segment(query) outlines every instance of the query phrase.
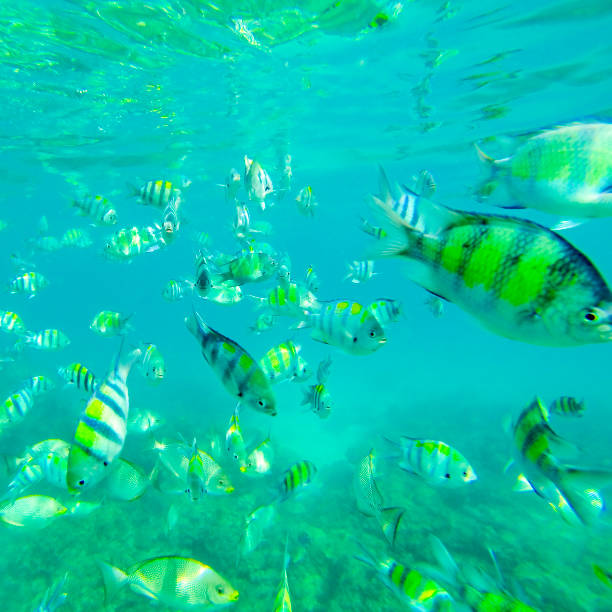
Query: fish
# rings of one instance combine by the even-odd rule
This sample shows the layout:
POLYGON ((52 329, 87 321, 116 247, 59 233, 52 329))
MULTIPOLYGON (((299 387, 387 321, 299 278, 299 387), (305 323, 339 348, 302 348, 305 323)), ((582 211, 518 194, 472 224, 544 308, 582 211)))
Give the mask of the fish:
POLYGON ((148 410, 140 411, 134 414, 130 415, 127 426, 128 433, 138 434, 151 433, 155 431, 165 424, 165 420, 160 416, 148 410))
POLYGON ((98 224, 104 226, 111 226, 116 224, 118 219, 116 210, 112 206, 110 202, 104 197, 100 195, 89 195, 80 200, 73 200, 72 206, 78 209, 79 214, 90 217, 98 224))
POLYGON ((0 331, 7 333, 12 333, 20 335, 26 332, 26 327, 21 317, 16 313, 9 311, 0 311, 0 331))
POLYGON ((197 251, 195 259, 196 270, 195 275, 195 282, 191 285, 201 297, 205 297, 212 286, 213 282, 211 268, 210 270, 209 258, 201 251, 197 251))
POLYGON ((554 414, 562 416, 582 417, 585 410, 585 405, 584 401, 578 401, 575 397, 562 396, 552 401, 548 409, 550 414, 554 414))
POLYGON ((487 198, 501 183, 510 195, 509 204, 519 207, 525 207, 571 218, 600 218, 612 215, 612 123, 575 123, 544 130, 528 137, 518 144, 511 156, 500 159, 494 159, 486 154, 475 144, 478 157, 491 172, 491 176, 477 190, 477 195, 487 198))
POLYGON ((373 205, 385 214, 389 235, 374 247, 371 257, 402 256, 409 264, 409 277, 429 291, 457 305, 473 316, 490 331, 507 338, 532 344, 551 346, 571 346, 610 341, 612 337, 612 293, 603 278, 589 259, 558 234, 533 222, 511 217, 456 211, 434 203, 404 190, 399 197, 409 199, 412 212, 409 220, 399 217, 392 209, 394 200, 388 180, 381 168, 381 198, 372 195, 373 205))
POLYGON ((103 482, 103 491, 110 499, 124 501, 132 501, 142 496, 154 479, 157 472, 157 465, 148 475, 142 467, 123 458, 119 457, 114 463, 110 472, 103 482))
POLYGON ((39 273, 34 271, 29 271, 21 274, 12 279, 8 284, 8 292, 14 294, 24 294, 31 298, 35 296, 41 290, 49 286, 49 282, 46 277, 39 273))
POLYGON ((203 356, 220 379, 230 394, 237 397, 240 402, 256 410, 272 416, 277 415, 275 398, 269 382, 256 361, 237 343, 206 325, 199 314, 194 311, 192 315, 185 319, 186 327, 198 341, 201 347, 203 356))
POLYGON ((305 284, 307 288, 312 294, 316 294, 320 287, 319 280, 317 275, 312 265, 309 265, 306 271, 305 278, 305 284))
POLYGON ((256 334, 259 334, 271 328, 274 324, 275 320, 275 316, 270 313, 260 313, 253 324, 250 328, 251 331, 256 334))
POLYGON ((400 301, 392 299, 380 298, 366 305, 366 308, 374 317, 383 328, 389 323, 395 323, 402 317, 402 305, 400 301))
POLYGON ((225 180, 224 184, 220 186, 225 188, 225 197, 227 202, 232 202, 236 201, 236 196, 241 184, 241 177, 239 172, 235 168, 231 168, 228 173, 225 180))
POLYGON ((431 295, 425 302, 426 305, 430 311, 434 318, 440 318, 444 313, 445 306, 444 305, 444 300, 435 295, 431 295))
POLYGON ((7 524, 18 527, 24 527, 30 530, 37 530, 45 527, 68 511, 67 507, 53 497, 45 495, 27 495, 0 504, 0 519, 7 524))
POLYGON ((306 387, 303 391, 303 397, 301 405, 309 405, 311 410, 322 419, 326 419, 330 416, 332 409, 332 398, 325 384, 329 376, 332 360, 330 356, 325 360, 320 362, 317 371, 317 383, 306 387))
POLYGON ((397 507, 385 507, 383 497, 374 477, 375 467, 375 456, 374 449, 370 449, 369 453, 359 461, 353 480, 353 488, 358 510, 367 516, 375 517, 380 525, 384 535, 391 546, 395 543, 400 522, 405 512, 405 508, 397 507))
POLYGON ((105 588, 105 599, 107 604, 122 587, 129 585, 133 591, 165 606, 187 610, 200 610, 204 608, 226 605, 236 602, 240 593, 225 579, 210 567, 197 560, 178 556, 167 556, 149 559, 136 564, 125 571, 104 562, 98 562, 103 576, 105 588))
POLYGON ((250 296, 258 301, 259 305, 264 307, 272 314, 280 316, 299 317, 304 316, 304 312, 309 309, 314 308, 317 303, 316 296, 305 286, 298 283, 290 282, 288 283, 282 283, 270 290, 265 298, 259 298, 255 296, 250 296))
POLYGON ((269 349, 259 361, 259 366, 270 382, 275 384, 286 380, 301 381, 309 377, 312 373, 310 368, 306 362, 300 355, 301 346, 294 344, 290 339, 269 349))
POLYGON ((378 560, 360 543, 363 554, 353 557, 376 571, 378 577, 393 594, 405 605, 411 610, 420 611, 450 612, 454 609, 453 600, 449 592, 436 582, 424 575, 416 569, 408 567, 389 557, 378 560))
POLYGON ((149 382, 154 385, 160 383, 164 378, 166 373, 165 364, 165 360, 156 345, 152 344, 143 344, 141 348, 142 352, 142 357, 138 364, 139 369, 149 382))
POLYGON ((69 228, 63 233, 61 240, 61 245, 64 246, 82 248, 87 248, 93 244, 91 237, 87 231, 79 228, 69 228))
POLYGON ((245 468, 240 470, 250 476, 260 476, 270 473, 274 452, 269 435, 267 438, 251 450, 246 459, 245 468))
POLYGON ((109 259, 119 261, 130 261, 136 256, 145 253, 153 252, 165 247, 166 243, 162 228, 158 225, 139 228, 135 226, 131 228, 123 228, 118 231, 106 241, 103 252, 104 256, 109 259))
POLYGON ((29 388, 24 387, 9 395, 0 406, 0 434, 6 426, 15 424, 21 422, 32 408, 34 404, 34 396, 29 388))
POLYGON ((248 251, 234 258, 227 263, 219 273, 220 282, 235 285, 241 285, 251 282, 261 282, 267 280, 273 276, 278 265, 276 259, 269 254, 262 251, 248 250, 248 251))
POLYGON ((290 561, 290 557, 288 551, 288 537, 285 546, 282 576, 280 584, 278 588, 273 607, 273 612, 292 612, 292 607, 289 586, 288 584, 287 571, 290 561))
POLYGON ((381 227, 372 225, 366 218, 362 218, 360 228, 363 232, 373 237, 378 240, 381 240, 387 236, 387 232, 381 227))
POLYGON ((296 198, 297 209, 302 214, 306 216, 314 216, 318 203, 313 193, 311 186, 306 186, 301 189, 296 198))
POLYGON ((273 184, 268 174, 257 160, 248 158, 245 154, 244 160, 245 164, 244 183, 249 199, 258 203, 263 211, 266 206, 265 199, 267 195, 273 192, 273 184))
POLYGON ((241 539, 239 554, 243 556, 249 554, 255 550, 261 542, 266 532, 275 520, 277 516, 276 505, 272 504, 259 506, 246 517, 244 532, 241 539))
POLYGON ((400 435, 400 443, 387 439, 391 443, 400 446, 402 454, 399 467, 408 472, 418 475, 430 484, 437 486, 452 487, 461 486, 477 480, 477 476, 473 468, 460 452, 442 441, 412 438, 400 435))
POLYGON ((283 475, 280 485, 280 501, 284 501, 295 495, 309 485, 312 481, 317 472, 316 466, 311 462, 307 460, 301 460, 289 467, 283 475))
POLYGON ((554 447, 563 447, 564 441, 553 431, 548 423, 548 411, 537 396, 522 411, 512 427, 512 435, 518 457, 530 482, 551 482, 576 516, 582 523, 588 525, 594 523, 600 516, 604 505, 598 490, 601 485, 609 484, 612 479, 612 472, 605 470, 582 469, 563 464, 554 454, 554 447))
POLYGON ((82 364, 78 362, 74 362, 66 366, 58 368, 58 375, 65 380, 67 384, 74 385, 77 389, 92 393, 97 389, 99 382, 91 371, 82 364))
POLYGON ((162 216, 162 222, 161 224, 164 238, 166 242, 172 241, 180 228, 180 222, 178 212, 179 207, 181 202, 180 197, 173 197, 168 201, 163 209, 162 216))
POLYGON ((107 337, 124 334, 130 329, 128 322, 132 315, 124 316, 122 313, 108 310, 104 310, 96 314, 90 325, 90 329, 102 336, 107 337))
POLYGON ((316 341, 335 346, 350 354, 357 355, 367 355, 380 349, 387 341, 383 329, 374 316, 361 303, 344 300, 337 301, 319 302, 312 308, 304 311, 304 318, 296 327, 308 327, 312 328, 311 337, 316 341))
POLYGON ((169 280, 164 287, 162 291, 162 297, 167 301, 171 302, 183 299, 187 293, 193 289, 193 284, 188 281, 180 280, 169 280))
POLYGON ((46 329, 39 332, 26 332, 23 336, 23 341, 26 346, 39 350, 60 350, 68 346, 71 341, 65 333, 57 329, 46 329))
POLYGON ((65 586, 68 576, 67 572, 52 584, 44 593, 42 599, 33 612, 53 612, 63 605, 66 601, 68 596, 65 590, 65 586))
POLYGON ((366 282, 374 277, 377 273, 374 272, 374 260, 365 260, 363 261, 354 261, 348 265, 348 272, 343 280, 351 280, 352 283, 357 284, 366 282))
POLYGON ((55 252, 61 249, 62 245, 59 239, 53 236, 40 236, 34 239, 31 239, 30 243, 32 244, 34 248, 40 251, 49 252, 55 252))
POLYGON ((140 203, 162 209, 173 199, 180 195, 180 189, 171 182, 163 180, 151 180, 144 184, 139 188, 132 187, 133 195, 139 196, 140 203))
POLYGON ((197 448, 196 440, 194 439, 187 470, 187 491, 192 501, 198 501, 203 494, 217 495, 225 495, 233 492, 234 488, 229 479, 219 464, 207 453, 197 448))
POLYGON ((129 396, 127 384, 127 378, 132 367, 141 356, 141 349, 136 348, 124 354, 120 348, 107 375, 94 392, 80 416, 75 432, 68 459, 67 481, 68 489, 71 493, 76 493, 90 488, 107 476, 113 463, 122 451, 127 431, 127 422, 129 414, 129 396))
POLYGON ((239 405, 237 405, 231 417, 228 429, 225 436, 226 446, 226 452, 233 461, 237 463, 240 471, 244 472, 246 469, 246 462, 247 458, 246 447, 239 423, 239 405))
POLYGON ((28 388, 32 393, 33 396, 36 397, 43 394, 55 389, 55 382, 47 376, 39 375, 40 376, 35 376, 28 379, 23 383, 24 388, 28 388))
POLYGON ((231 305, 240 302, 243 298, 243 293, 240 286, 236 286, 221 284, 217 285, 213 284, 206 294, 205 299, 212 301, 218 304, 227 305, 231 305))

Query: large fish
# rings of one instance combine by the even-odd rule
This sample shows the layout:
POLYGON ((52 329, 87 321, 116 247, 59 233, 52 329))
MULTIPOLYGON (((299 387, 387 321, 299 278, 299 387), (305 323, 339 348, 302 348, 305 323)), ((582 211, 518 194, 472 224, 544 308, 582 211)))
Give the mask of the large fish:
POLYGON ((373 203, 385 216, 388 236, 376 243, 374 256, 401 256, 410 262, 409 274, 412 279, 429 291, 456 304, 475 317, 488 329, 505 337, 534 344, 554 346, 568 346, 611 341, 612 337, 612 293, 601 275, 589 259, 559 235, 540 225, 518 218, 456 211, 434 203, 405 190, 398 197, 409 200, 409 214, 401 218, 395 211, 396 202, 385 174, 381 169, 382 198, 372 197, 373 203))

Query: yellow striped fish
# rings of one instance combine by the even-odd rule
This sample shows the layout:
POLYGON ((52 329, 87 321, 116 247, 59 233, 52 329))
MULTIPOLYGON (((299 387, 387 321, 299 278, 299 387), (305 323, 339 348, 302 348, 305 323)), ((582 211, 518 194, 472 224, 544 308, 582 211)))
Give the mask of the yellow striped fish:
POLYGON ((275 612, 292 612, 292 607, 287 575, 287 569, 290 562, 290 557, 288 551, 288 541, 287 539, 285 547, 283 571, 281 580, 275 599, 273 610, 275 612))
POLYGON ((584 401, 578 401, 575 397, 561 396, 552 402, 549 407, 549 412, 552 414, 556 414, 562 416, 582 417, 585 410, 585 405, 584 401))
POLYGON ((316 466, 311 462, 307 460, 302 460, 289 467, 284 474, 280 485, 281 489, 280 500, 284 501, 311 483, 317 472, 316 466))
POLYGON ((138 195, 142 204, 149 205, 162 209, 167 205, 169 201, 180 195, 180 190, 171 181, 157 180, 147 182, 140 188, 132 187, 134 195, 138 195))
POLYGON ((294 344, 290 339, 269 349, 259 362, 260 367, 271 383, 277 383, 287 380, 300 381, 304 380, 310 376, 311 372, 307 362, 299 355, 301 346, 294 344))
POLYGON ((120 453, 125 441, 129 408, 129 397, 127 385, 127 378, 132 366, 141 356, 141 349, 135 349, 124 355, 120 350, 110 371, 95 391, 81 415, 74 436, 68 459, 67 482, 69 491, 75 493, 86 489, 102 480, 109 472, 110 466, 120 453))
POLYGON ((58 375, 65 380, 68 385, 74 385, 79 389, 91 393, 96 390, 99 384, 94 374, 82 364, 77 362, 73 362, 67 366, 58 368, 58 375))
POLYGON ((235 408, 230 420, 230 424, 226 433, 226 450, 229 456, 238 464, 240 471, 246 471, 246 462, 247 458, 246 447, 239 423, 239 407, 238 404, 235 408))
POLYGON ((522 219, 457 211, 433 203, 405 189, 398 197, 408 201, 406 216, 400 216, 387 178, 381 168, 381 198, 372 196, 373 205, 385 215, 388 237, 376 243, 372 256, 377 257, 399 255, 410 262, 409 274, 412 280, 431 292, 456 304, 475 317, 488 329, 505 337, 534 344, 554 346, 568 346, 610 341, 612 337, 612 293, 601 275, 588 258, 559 235, 538 224, 522 219))
POLYGON ((189 330, 199 342, 201 347, 203 356, 231 394, 238 397, 239 401, 254 409, 273 416, 277 414, 273 392, 268 380, 258 364, 239 344, 206 325, 198 313, 194 312, 191 316, 186 318, 185 322, 189 330))

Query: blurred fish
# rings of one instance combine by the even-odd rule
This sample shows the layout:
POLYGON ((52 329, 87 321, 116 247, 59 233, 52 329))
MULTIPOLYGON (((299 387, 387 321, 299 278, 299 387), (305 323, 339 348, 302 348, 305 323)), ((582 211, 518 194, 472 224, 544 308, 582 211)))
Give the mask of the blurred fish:
POLYGON ((294 344, 290 339, 269 349, 259 362, 259 366, 270 382, 275 384, 286 380, 301 381, 309 377, 312 373, 310 368, 300 354, 301 346, 294 344))
POLYGON ((391 558, 387 558, 377 561, 373 556, 364 546, 360 544, 364 554, 355 556, 356 559, 375 569, 379 578, 403 604, 412 610, 419 611, 451 612, 454 608, 453 601, 450 594, 436 582, 428 578, 415 569, 410 569, 391 558))
POLYGON ((73 200, 72 206, 78 209, 79 214, 89 216, 97 223, 101 225, 107 226, 116 224, 117 220, 117 214, 108 200, 100 195, 89 195, 80 200, 73 200))
POLYGON ((374 271, 374 260, 367 260, 365 261, 354 261, 348 265, 348 272, 343 280, 351 280, 351 282, 357 284, 366 282, 376 275, 374 271))
POLYGON ((367 305, 367 309, 375 318, 382 327, 386 326, 389 322, 393 323, 398 321, 402 315, 402 306, 400 301, 391 299, 381 298, 367 305))
POLYGON ((36 608, 34 608, 33 612, 53 612, 63 605, 67 599, 67 594, 65 591, 65 584, 69 573, 65 573, 62 577, 55 581, 45 592, 42 599, 36 608))
POLYGON ((473 469, 464 456, 455 449, 443 442, 435 440, 423 440, 400 436, 400 443, 388 439, 388 441, 400 447, 402 454, 399 466, 404 470, 419 476, 432 485, 450 487, 459 486, 475 481, 477 477, 473 469))
POLYGON ((173 280, 169 280, 164 287, 162 291, 162 297, 169 302, 181 300, 189 292, 193 289, 193 284, 188 281, 173 280))
POLYGON ((382 198, 372 197, 373 203, 386 215, 388 236, 375 249, 375 257, 400 255, 410 262, 412 279, 429 291, 455 303, 474 316, 491 331, 505 337, 530 343, 552 346, 569 346, 597 342, 606 342, 612 339, 612 293, 599 273, 587 258, 558 235, 544 227, 522 219, 455 211, 433 203, 405 190, 399 197, 410 200, 411 211, 410 220, 399 217, 393 210, 394 200, 388 180, 381 169, 382 198))
POLYGON ((166 244, 162 230, 160 226, 156 225, 155 226, 124 228, 115 233, 105 244, 103 253, 105 257, 113 260, 124 261, 129 261, 136 256, 145 253, 153 252, 166 246, 166 244))
POLYGON ((246 460, 245 469, 241 471, 250 476, 260 476, 269 473, 271 468, 271 463, 273 459, 274 452, 269 435, 265 440, 255 447, 248 455, 246 460))
POLYGON ((330 356, 325 360, 319 363, 317 373, 317 384, 308 386, 303 391, 303 397, 301 405, 308 405, 313 412, 322 419, 326 419, 330 416, 332 409, 332 398, 325 384, 329 376, 332 360, 330 356))
POLYGON ((193 285, 192 285, 200 296, 205 297, 212 286, 212 273, 208 258, 201 250, 196 255, 195 262, 196 266, 195 281, 193 285))
POLYGON ((120 349, 107 376, 97 388, 81 414, 75 433, 68 460, 67 482, 69 491, 73 493, 87 489, 96 484, 108 475, 110 466, 122 451, 127 431, 127 421, 129 413, 129 397, 127 385, 127 378, 131 368, 141 355, 141 349, 135 349, 124 355, 120 349))
POLYGON ((314 216, 318 204, 316 199, 313 194, 312 187, 310 186, 306 186, 300 190, 296 198, 297 209, 302 214, 306 216, 314 216))
POLYGON ((269 329, 274 325, 275 319, 274 315, 270 313, 260 313, 257 317, 254 323, 250 328, 255 334, 259 334, 269 329))
POLYGON ((154 479, 158 468, 156 466, 148 475, 143 468, 120 457, 114 463, 112 468, 108 475, 105 479, 103 485, 103 490, 111 499, 125 501, 132 501, 141 497, 154 479))
POLYGON ((263 306, 273 314, 282 316, 299 317, 304 316, 304 311, 315 306, 317 302, 316 297, 306 286, 296 283, 290 282, 281 284, 269 291, 265 298, 251 297, 258 300, 259 306, 263 306))
POLYGON ((6 426, 15 424, 23 420, 25 416, 31 409, 34 403, 33 395, 30 389, 26 388, 22 388, 7 397, 0 406, 0 434, 6 426))
POLYGON ((230 420, 229 426, 225 436, 226 446, 226 451, 230 458, 238 464, 239 468, 242 472, 246 471, 246 447, 239 423, 239 404, 235 408, 230 420))
POLYGON ((239 172, 235 168, 231 168, 228 173, 225 179, 225 183, 220 186, 225 188, 225 197, 227 202, 234 202, 241 183, 241 177, 239 172))
POLYGON ((132 315, 124 316, 122 313, 108 310, 104 310, 96 314, 90 325, 90 329, 102 336, 108 337, 123 334, 129 331, 130 327, 128 323, 132 315))
POLYGON ((36 238, 31 240, 30 242, 34 248, 40 251, 49 252, 55 252, 61 249, 62 247, 60 240, 53 236, 40 236, 36 238))
POLYGON ((142 352, 142 357, 138 364, 139 369, 151 384, 157 384, 163 380, 166 372, 165 365, 165 360, 156 345, 152 344, 143 344, 141 348, 142 352))
POLYGON ((198 341, 201 347, 203 356, 223 383, 230 394, 237 397, 239 401, 256 410, 263 412, 272 416, 276 415, 275 398, 269 382, 257 363, 239 344, 217 332, 205 324, 199 314, 195 312, 185 319, 186 326, 198 341))
POLYGON ((171 504, 168 509, 166 518, 165 531, 167 537, 174 529, 178 521, 179 515, 177 507, 175 504, 171 504))
POLYGON ((553 401, 550 405, 548 409, 550 413, 562 416, 582 417, 584 413, 585 407, 584 401, 578 401, 575 397, 561 396, 553 401))
POLYGON ((19 293, 24 294, 31 298, 35 296, 39 291, 45 288, 49 285, 49 281, 44 276, 37 272, 30 271, 22 274, 9 281, 8 288, 9 293, 19 293))
POLYGON ((79 228, 70 228, 65 231, 61 239, 61 245, 70 247, 85 248, 92 246, 93 242, 88 232, 79 228))
POLYGON ((244 556, 254 551, 261 542, 266 532, 276 518, 277 514, 276 506, 272 504, 260 506, 251 512, 246 518, 246 523, 244 532, 241 539, 240 554, 244 556))
POLYGON ((218 304, 227 305, 231 305, 240 302, 243 298, 243 293, 240 286, 225 285, 223 284, 215 285, 213 284, 208 291, 205 297, 205 299, 212 301, 218 304))
POLYGON ((30 495, 19 497, 11 501, 0 503, 0 520, 10 525, 35 530, 43 528, 68 511, 68 508, 54 498, 46 495, 30 495))
POLYGON ((125 572, 108 564, 99 562, 104 581, 106 601, 107 605, 118 590, 127 585, 138 594, 170 607, 185 610, 200 610, 204 608, 227 605, 238 600, 239 594, 227 581, 211 568, 196 560, 177 556, 151 558, 134 565, 125 572))
POLYGON ((53 390, 56 386, 53 380, 46 376, 38 375, 40 376, 35 376, 28 379, 24 382, 23 386, 28 389, 32 392, 33 398, 53 390))
POLYGON ((259 203, 262 210, 266 208, 265 197, 273 191, 273 187, 272 182, 268 174, 263 168, 257 160, 249 159, 245 154, 245 166, 244 183, 249 199, 259 203))
POLYGON ((488 156, 476 145, 479 158, 491 169, 491 177, 476 191, 482 196, 489 196, 500 181, 506 187, 511 199, 510 203, 516 208, 528 207, 563 216, 585 218, 612 216, 612 123, 576 123, 543 131, 529 137, 518 145, 512 156, 496 160, 488 156))
POLYGON ((64 348, 70 344, 70 339, 61 331, 57 329, 46 329, 39 332, 26 332, 23 338, 24 345, 39 350, 59 350, 64 348))
POLYGON ((290 561, 290 557, 288 551, 288 538, 287 536, 284 555, 283 570, 280 584, 278 588, 274 603, 273 610, 275 612, 292 612, 292 607, 289 588, 288 584, 287 571, 290 561))
POLYGON ((367 219, 363 218, 361 220, 361 230, 365 233, 373 237, 378 240, 381 240, 388 235, 385 230, 381 227, 372 225, 367 219))
POLYGON ((305 277, 305 284, 307 288, 312 294, 316 294, 320 288, 319 281, 318 277, 314 270, 311 264, 307 269, 305 277))
POLYGON ((149 410, 145 410, 132 415, 131 414, 127 424, 127 432, 134 434, 138 434, 151 433, 155 431, 165 424, 165 419, 149 410))
POLYGON ((26 330, 24 322, 18 314, 10 311, 0 311, 0 331, 7 333, 23 334, 26 330))
POLYGON ((267 280, 273 276, 278 265, 276 259, 267 253, 260 251, 250 250, 230 260, 219 272, 219 278, 221 282, 230 285, 242 285, 249 282, 259 282, 267 280))
POLYGON ((319 302, 312 308, 304 312, 304 317, 297 327, 312 327, 311 337, 316 341, 335 346, 351 354, 358 355, 364 355, 369 354, 381 348, 386 341, 384 330, 369 310, 358 303, 344 300, 325 302, 319 302))
POLYGON ((301 460, 286 470, 281 480, 280 487, 280 501, 284 501, 295 495, 309 485, 312 481, 317 472, 316 466, 311 462, 307 460, 301 460))
POLYGON ((432 314, 436 318, 440 318, 444 313, 444 300, 437 296, 431 295, 425 302, 432 314))
POLYGON ((74 362, 67 366, 58 368, 58 375, 66 381, 70 385, 74 385, 77 389, 92 393, 96 390, 99 383, 96 379, 95 375, 87 368, 82 363, 74 362))

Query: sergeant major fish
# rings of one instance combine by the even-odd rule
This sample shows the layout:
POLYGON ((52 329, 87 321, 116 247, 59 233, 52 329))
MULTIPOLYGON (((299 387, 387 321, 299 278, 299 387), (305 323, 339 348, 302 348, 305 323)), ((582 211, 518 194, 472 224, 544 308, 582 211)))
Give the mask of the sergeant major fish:
POLYGON ((258 202, 262 210, 265 210, 266 205, 265 200, 266 196, 273 191, 273 187, 272 182, 268 174, 257 160, 250 159, 245 155, 244 160, 245 164, 244 183, 249 199, 258 202))

